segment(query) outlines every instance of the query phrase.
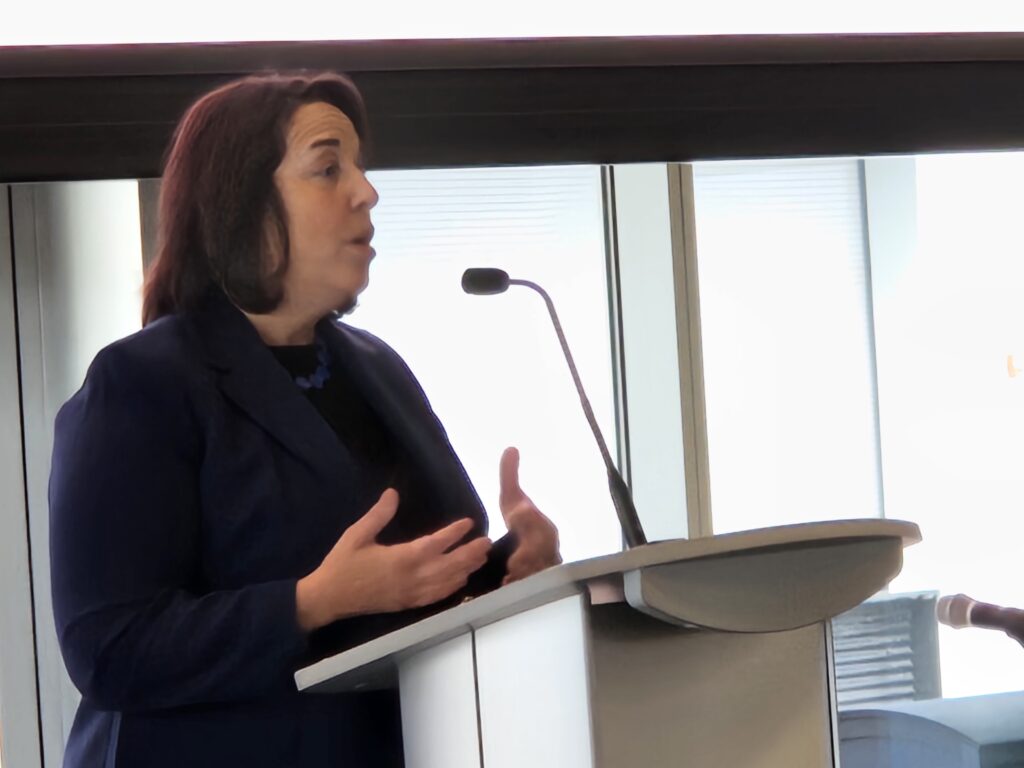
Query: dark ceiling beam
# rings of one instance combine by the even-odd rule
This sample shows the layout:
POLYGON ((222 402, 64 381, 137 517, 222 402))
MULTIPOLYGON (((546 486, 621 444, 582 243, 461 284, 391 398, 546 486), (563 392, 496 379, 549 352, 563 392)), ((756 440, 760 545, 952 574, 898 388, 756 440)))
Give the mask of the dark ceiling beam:
POLYGON ((172 129, 187 105, 203 91, 241 74, 262 69, 328 68, 349 72, 365 94, 374 138, 373 166, 381 168, 498 164, 631 162, 783 156, 854 155, 1024 147, 1024 34, 962 35, 810 36, 479 41, 432 41, 221 44, 0 49, 0 181, 13 181, 156 176, 172 129))
POLYGON ((812 63, 996 61, 1024 59, 1024 33, 825 35, 759 35, 660 37, 457 40, 325 41, 118 45, 0 47, 0 77, 87 77, 110 75, 230 74, 265 68, 336 68, 346 71, 380 71, 515 68, 789 64, 812 63))

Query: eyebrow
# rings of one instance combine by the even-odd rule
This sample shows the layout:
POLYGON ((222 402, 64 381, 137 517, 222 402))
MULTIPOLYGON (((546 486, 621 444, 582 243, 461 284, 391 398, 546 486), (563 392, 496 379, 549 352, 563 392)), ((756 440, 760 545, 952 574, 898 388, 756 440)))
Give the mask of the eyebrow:
POLYGON ((339 148, 341 144, 339 139, 333 138, 325 138, 314 141, 309 147, 309 149, 315 149, 321 147, 327 146, 339 148))
MULTIPOLYGON (((323 147, 331 147, 340 149, 341 145, 341 141, 336 138, 323 138, 315 141, 310 144, 308 148, 309 151, 323 147)), ((364 156, 361 148, 355 160, 358 167, 365 168, 364 156)))

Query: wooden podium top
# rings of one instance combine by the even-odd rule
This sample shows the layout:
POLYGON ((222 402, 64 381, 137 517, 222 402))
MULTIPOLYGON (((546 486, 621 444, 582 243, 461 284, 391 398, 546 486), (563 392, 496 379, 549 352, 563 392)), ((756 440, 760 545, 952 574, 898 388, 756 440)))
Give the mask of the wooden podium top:
POLYGON ((860 603, 887 585, 901 570, 903 548, 921 540, 919 529, 914 523, 877 519, 860 519, 782 526, 694 539, 680 539, 656 542, 618 553, 557 566, 296 671, 297 689, 313 692, 335 692, 361 690, 393 684, 398 662, 468 631, 573 594, 589 591, 592 604, 624 601, 655 618, 676 624, 733 632, 766 632, 792 629, 828 619, 860 603))

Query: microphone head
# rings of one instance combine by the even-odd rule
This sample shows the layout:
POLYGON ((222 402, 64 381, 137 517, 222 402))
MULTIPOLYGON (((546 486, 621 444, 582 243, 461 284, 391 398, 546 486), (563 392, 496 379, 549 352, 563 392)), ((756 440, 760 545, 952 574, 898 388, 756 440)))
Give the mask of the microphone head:
POLYGON ((952 596, 944 596, 939 599, 936 605, 936 614, 938 622, 954 628, 962 628, 971 625, 970 618, 970 610, 976 601, 963 594, 959 594, 952 596))
POLYGON ((505 271, 495 268, 471 268, 464 271, 461 283, 465 292, 476 295, 490 295, 502 293, 509 287, 509 276, 505 271))

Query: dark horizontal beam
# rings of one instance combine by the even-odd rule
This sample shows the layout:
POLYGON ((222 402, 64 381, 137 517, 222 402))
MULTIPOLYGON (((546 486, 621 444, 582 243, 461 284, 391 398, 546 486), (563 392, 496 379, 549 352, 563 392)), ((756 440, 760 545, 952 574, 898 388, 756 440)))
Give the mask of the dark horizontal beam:
POLYGON ((116 45, 0 47, 0 77, 89 77, 107 75, 166 75, 233 74, 267 68, 331 68, 349 72, 370 71, 576 67, 672 66, 887 62, 1007 61, 1024 59, 1024 33, 945 33, 937 34, 759 35, 665 37, 449 40, 334 41, 116 45))
POLYGON ((549 41, 247 44, 106 47, 99 49, 33 49, 0 51, 0 180, 13 181, 156 176, 172 129, 187 105, 203 91, 245 72, 268 68, 332 68, 350 72, 365 94, 374 135, 372 165, 381 168, 499 164, 634 162, 782 156, 855 155, 1024 147, 1024 35, 737 38, 549 41))

